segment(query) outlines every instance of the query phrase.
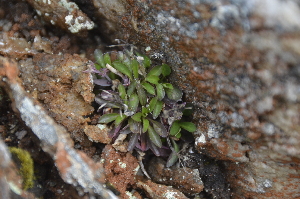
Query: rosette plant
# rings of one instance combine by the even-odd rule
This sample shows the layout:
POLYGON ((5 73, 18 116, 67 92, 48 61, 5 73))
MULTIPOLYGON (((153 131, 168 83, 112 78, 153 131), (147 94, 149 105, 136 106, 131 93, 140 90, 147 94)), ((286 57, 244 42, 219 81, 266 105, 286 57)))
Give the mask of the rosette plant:
POLYGON ((113 126, 109 136, 114 138, 121 134, 128 134, 128 151, 137 150, 146 151, 149 149, 157 156, 165 155, 169 150, 169 158, 166 166, 171 166, 177 161, 179 149, 177 142, 181 138, 182 130, 193 132, 196 130, 196 126, 191 122, 182 121, 182 116, 186 109, 186 103, 181 101, 183 94, 181 90, 171 84, 166 82, 166 78, 171 72, 171 68, 166 64, 153 65, 149 57, 141 54, 131 48, 130 50, 126 49, 122 51, 108 53, 104 54, 99 50, 95 51, 96 62, 88 72, 95 73, 94 84, 98 85, 99 90, 95 100, 100 106, 98 110, 101 114, 98 123, 113 126))

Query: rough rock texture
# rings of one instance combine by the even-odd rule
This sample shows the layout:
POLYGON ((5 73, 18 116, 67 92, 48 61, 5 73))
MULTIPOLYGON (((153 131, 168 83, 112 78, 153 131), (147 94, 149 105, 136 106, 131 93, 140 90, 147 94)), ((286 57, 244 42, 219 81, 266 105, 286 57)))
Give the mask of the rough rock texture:
POLYGON ((275 0, 262 2, 254 0, 236 1, 212 1, 200 0, 178 1, 156 1, 140 2, 127 0, 119 3, 127 8, 127 12, 121 12, 116 15, 122 20, 110 30, 119 30, 109 37, 112 41, 117 38, 139 46, 151 46, 150 56, 166 59, 173 66, 174 82, 184 90, 188 101, 193 102, 196 108, 194 119, 199 128, 196 134, 196 144, 199 151, 215 158, 227 161, 228 176, 232 187, 233 198, 266 198, 299 197, 299 185, 300 131, 299 124, 300 120, 299 103, 300 95, 299 40, 300 24, 296 17, 300 15, 299 4, 292 0, 284 1, 275 0))
MULTIPOLYGON (((76 187, 81 195, 88 192, 91 196, 98 195, 104 198, 111 199, 116 199, 116 196, 108 190, 103 187, 105 175, 101 162, 96 163, 84 153, 80 151, 76 151, 73 146, 74 144, 66 130, 63 126, 56 124, 54 120, 49 116, 40 104, 32 99, 22 87, 20 83, 21 81, 18 77, 18 68, 16 62, 0 56, 0 68, 1 86, 6 88, 7 91, 14 101, 14 109, 19 112, 21 118, 37 137, 41 143, 42 149, 50 155, 55 162, 55 164, 62 178, 68 183, 76 187)), ((10 160, 4 150, 1 154, 8 162, 10 160)), ((17 194, 15 190, 11 188, 12 191, 17 194)), ((8 166, 4 164, 3 167, 8 166)), ((18 195, 22 195, 19 192, 18 195)))
POLYGON ((186 194, 191 195, 200 193, 203 189, 204 188, 203 183, 200 177, 199 172, 197 169, 184 168, 176 168, 176 166, 170 167, 172 168, 167 168, 165 167, 166 163, 167 162, 159 158, 153 158, 148 164, 148 172, 152 180, 158 183, 162 184, 171 185, 186 194))
POLYGON ((61 28, 69 31, 72 33, 80 33, 85 32, 94 28, 94 24, 79 8, 75 3, 68 0, 47 0, 43 1, 35 0, 27 0, 27 2, 31 4, 34 8, 38 15, 42 15, 43 19, 52 25, 56 25, 61 28))
POLYGON ((25 89, 39 100, 43 102, 50 115, 58 122, 66 127, 76 141, 83 142, 84 137, 83 133, 90 119, 83 117, 92 113, 95 109, 89 104, 94 100, 92 77, 87 73, 81 72, 87 69, 87 61, 76 55, 71 56, 67 54, 60 55, 37 54, 31 59, 21 60, 19 64, 22 78, 25 85, 25 89))
MULTIPOLYGON (((298 198, 300 193, 299 173, 300 169, 300 104, 300 47, 300 4, 293 0, 267 0, 263 1, 253 0, 167 0, 163 1, 153 0, 144 1, 124 0, 107 1, 103 0, 84 1, 74 0, 80 8, 71 3, 75 9, 67 21, 75 26, 78 15, 94 21, 99 28, 83 39, 63 32, 60 28, 73 32, 64 19, 70 14, 66 9, 62 14, 58 14, 56 6, 38 16, 39 9, 34 9, 25 2, 0 0, 0 55, 18 59, 24 86, 30 95, 42 102, 48 113, 69 130, 74 140, 81 144, 75 146, 85 150, 90 157, 98 153, 86 135, 97 131, 85 132, 90 122, 94 121, 86 116, 92 112, 89 81, 84 83, 77 79, 79 74, 81 80, 88 79, 88 75, 80 72, 85 69, 86 60, 77 55, 70 55, 75 53, 91 58, 91 53, 104 37, 110 45, 116 38, 135 45, 140 49, 150 46, 148 53, 153 59, 162 59, 172 66, 173 74, 170 80, 184 91, 186 100, 195 104, 194 121, 199 128, 195 135, 195 145, 198 151, 223 162, 225 174, 229 183, 232 198, 298 198), (55 14, 61 22, 51 24, 51 20, 55 19, 55 14), (62 90, 63 99, 54 95, 62 90), (76 106, 71 105, 74 100, 76 106), (50 22, 45 25, 44 21, 50 22)), ((157 197, 153 191, 160 185, 152 186, 152 181, 135 185, 147 191, 149 196, 157 197)), ((17 72, 13 70, 5 70, 4 76, 16 76, 17 72)), ((81 36, 86 36, 90 26, 78 31, 81 36)), ((51 3, 68 1, 39 1, 38 5, 51 3)), ((46 143, 56 143, 58 138, 44 139, 46 143)), ((1 132, 4 136, 7 126, 3 125, 1 132)), ((75 157, 86 158, 83 153, 75 157)), ((90 139, 99 139, 93 134, 90 139)), ((9 142, 10 136, 4 139, 9 142)), ((69 148, 67 152, 75 152, 69 148)))

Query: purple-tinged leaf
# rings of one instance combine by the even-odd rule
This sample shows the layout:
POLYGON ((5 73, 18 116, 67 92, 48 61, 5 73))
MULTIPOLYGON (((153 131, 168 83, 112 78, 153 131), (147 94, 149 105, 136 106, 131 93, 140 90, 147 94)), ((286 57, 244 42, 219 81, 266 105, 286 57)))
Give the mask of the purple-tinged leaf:
POLYGON ((166 166, 166 167, 170 167, 174 165, 177 161, 178 160, 178 156, 176 152, 172 151, 167 161, 166 166))
POLYGON ((110 101, 114 101, 115 99, 114 95, 116 94, 112 91, 104 90, 100 93, 100 97, 105 100, 110 101))
POLYGON ((149 139, 147 139, 147 143, 149 147, 156 156, 161 156, 160 151, 160 149, 149 139))
POLYGON ((167 161, 166 167, 169 167, 176 163, 178 159, 179 146, 177 144, 173 139, 171 139, 173 147, 172 152, 169 157, 167 161))
POLYGON ((133 119, 129 119, 129 127, 132 132, 137 134, 141 134, 142 129, 141 124, 141 122, 134 121, 133 119))
POLYGON ((127 128, 125 129, 120 131, 120 134, 128 134, 132 133, 129 128, 127 128))
POLYGON ((131 137, 128 144, 128 149, 126 150, 131 151, 132 151, 137 144, 138 143, 138 139, 140 135, 138 134, 133 133, 132 135, 131 133, 131 137))
POLYGON ((93 66, 91 66, 86 70, 82 72, 87 73, 92 73, 97 74, 103 77, 105 77, 109 71, 107 68, 102 68, 98 70, 93 66))
POLYGON ((147 138, 146 134, 141 134, 140 139, 140 148, 143 152, 144 151, 148 150, 149 146, 148 148, 147 142, 147 138))
POLYGON ((147 133, 148 131, 148 135, 150 139, 153 143, 154 144, 158 147, 161 148, 162 146, 161 138, 160 137, 156 131, 150 126, 152 125, 149 125, 148 129, 147 133))
POLYGON ((94 84, 102 86, 111 86, 112 85, 111 82, 106 79, 95 79, 93 80, 94 84))
POLYGON ((118 125, 118 126, 112 129, 108 134, 109 137, 112 138, 117 137, 119 134, 119 130, 120 132, 121 125, 118 125))
POLYGON ((120 115, 117 113, 109 113, 111 114, 106 114, 101 116, 98 121, 98 123, 108 123, 113 121, 120 115))
POLYGON ((122 108, 122 105, 118 103, 114 102, 109 102, 111 101, 104 100, 99 97, 96 97, 95 100, 95 102, 99 104, 100 106, 101 104, 100 108, 104 107, 115 108, 122 108))

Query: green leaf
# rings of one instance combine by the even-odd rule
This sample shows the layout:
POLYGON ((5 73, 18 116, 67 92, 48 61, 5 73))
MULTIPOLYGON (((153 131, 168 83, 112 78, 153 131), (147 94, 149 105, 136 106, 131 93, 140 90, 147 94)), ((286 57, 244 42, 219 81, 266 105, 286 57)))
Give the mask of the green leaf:
POLYGON ((162 85, 161 84, 157 84, 156 86, 157 94, 157 98, 158 100, 162 100, 165 96, 165 91, 162 85))
POLYGON ((166 93, 168 98, 175 101, 179 101, 182 97, 183 93, 182 92, 179 88, 175 87, 172 89, 166 89, 166 93))
POLYGON ((178 121, 174 121, 170 129, 170 135, 174 136, 181 131, 181 129, 178 121))
POLYGON ((181 128, 182 128, 190 132, 195 132, 197 129, 195 124, 191 122, 180 122, 179 124, 181 128))
POLYGON ((179 151, 180 150, 178 145, 175 140, 171 139, 171 140, 173 147, 174 150, 177 154, 179 151))
POLYGON ((164 125, 159 122, 152 120, 150 120, 152 124, 155 131, 162 137, 167 137, 168 135, 168 133, 164 126, 164 125))
POLYGON ((123 63, 125 57, 123 52, 122 51, 118 51, 117 56, 118 60, 119 60, 123 63))
POLYGON ((127 91, 127 95, 130 96, 134 91, 136 87, 136 82, 133 80, 128 87, 127 91))
POLYGON ((179 132, 174 136, 179 139, 181 137, 181 133, 179 132))
POLYGON ((162 110, 163 104, 163 102, 161 101, 157 101, 157 104, 156 102, 155 106, 153 110, 153 114, 152 112, 153 116, 153 119, 156 119, 158 117, 162 110))
POLYGON ((142 83, 142 85, 148 93, 153 94, 151 95, 155 95, 155 88, 150 84, 146 82, 142 83))
POLYGON ((130 117, 132 118, 132 119, 138 122, 139 122, 143 121, 141 119, 142 114, 143 113, 139 112, 130 117))
POLYGON ((173 85, 169 83, 162 83, 162 86, 165 88, 169 89, 173 89, 173 85))
POLYGON ((133 93, 129 98, 129 110, 134 111, 136 111, 139 104, 139 99, 137 94, 135 93, 133 93))
POLYGON ((149 109, 145 107, 142 107, 142 116, 145 117, 148 115, 149 111, 149 109))
POLYGON ((144 57, 143 55, 144 59, 143 63, 145 67, 149 67, 151 64, 151 60, 148 56, 144 55, 144 57))
POLYGON ((106 53, 103 58, 104 60, 104 65, 105 67, 107 63, 108 64, 111 65, 111 61, 109 53, 106 53))
MULTIPOLYGON (((94 64, 96 69, 99 70, 102 68, 101 65, 100 65, 96 63, 94 64)), ((98 77, 99 77, 98 73, 97 76, 98 77)))
POLYGON ((157 66, 153 67, 148 73, 147 76, 153 76, 151 75, 158 76, 162 73, 162 66, 157 66))
POLYGON ((143 118, 143 133, 144 133, 148 130, 149 124, 149 120, 145 118, 143 118))
POLYGON ((158 76, 150 75, 152 76, 147 76, 145 80, 153 84, 158 84, 159 78, 158 76))
POLYGON ((116 125, 114 126, 119 126, 117 125, 121 124, 121 122, 125 121, 123 120, 127 118, 127 116, 123 114, 122 115, 118 115, 118 116, 115 120, 114 124, 116 125))
POLYGON ((169 157, 167 161, 166 167, 169 167, 176 163, 178 159, 179 146, 177 144, 173 139, 171 139, 174 151, 173 149, 172 152, 169 157))
POLYGON ((157 97, 153 97, 155 98, 152 98, 149 104, 149 108, 148 106, 149 109, 149 112, 152 112, 157 102, 157 97))
POLYGON ((113 67, 120 72, 126 75, 131 79, 132 79, 132 77, 131 72, 127 66, 119 61, 114 61, 113 63, 113 67))
POLYGON ((106 65, 104 60, 102 51, 98 49, 97 48, 94 52, 94 54, 96 61, 99 65, 101 67, 97 67, 97 64, 95 64, 96 68, 97 69, 99 70, 101 68, 105 68, 105 64, 106 65))
POLYGON ((126 93, 125 87, 124 87, 122 83, 121 82, 118 86, 118 88, 119 94, 122 99, 125 99, 126 93))
POLYGON ((156 131, 150 126, 152 125, 149 125, 148 130, 148 135, 150 139, 157 147, 161 148, 162 146, 161 138, 160 137, 156 131))
POLYGON ((121 114, 115 113, 109 113, 111 114, 106 114, 101 116, 98 121, 98 123, 108 123, 113 121, 121 114))
POLYGON ((191 103, 187 103, 183 111, 183 115, 187 116, 191 116, 193 112, 193 107, 191 103))
POLYGON ((170 167, 174 165, 177 161, 178 160, 178 156, 176 152, 172 151, 172 152, 169 157, 166 164, 166 167, 170 167))
POLYGON ((144 61, 143 59, 143 64, 145 67, 149 67, 151 64, 151 60, 148 56, 140 54, 141 53, 136 52, 137 55, 143 57, 144 61))
POLYGON ((167 64, 162 64, 162 74, 163 76, 167 76, 170 75, 171 71, 170 65, 169 67, 167 64))
POLYGON ((139 100, 141 105, 144 106, 145 106, 147 102, 147 98, 146 93, 142 86, 138 83, 137 83, 136 87, 139 100))
POLYGON ((131 61, 131 65, 134 78, 138 79, 139 75, 138 73, 139 65, 138 61, 134 59, 134 60, 131 61))

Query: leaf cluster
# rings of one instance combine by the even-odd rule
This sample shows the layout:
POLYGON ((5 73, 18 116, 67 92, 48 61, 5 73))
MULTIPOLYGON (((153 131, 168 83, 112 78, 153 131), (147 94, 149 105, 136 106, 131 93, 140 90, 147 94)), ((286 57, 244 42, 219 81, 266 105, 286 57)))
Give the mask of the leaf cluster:
POLYGON ((151 59, 147 56, 133 51, 126 50, 104 54, 100 51, 96 49, 95 54, 96 61, 95 67, 88 71, 96 74, 95 84, 99 85, 101 89, 95 100, 100 106, 99 110, 102 114, 98 122, 102 124, 110 124, 114 127, 110 134, 113 138, 120 134, 128 134, 129 139, 128 150, 138 149, 144 151, 151 149, 154 154, 158 156, 165 155, 171 148, 171 153, 167 165, 170 166, 176 162, 178 158, 177 155, 179 148, 176 142, 180 139, 183 129, 190 133, 196 131, 196 126, 190 122, 182 121, 182 116, 185 109, 185 103, 181 102, 182 96, 182 91, 170 83, 166 82, 166 78, 171 72, 170 66, 164 63, 153 66, 151 59))

